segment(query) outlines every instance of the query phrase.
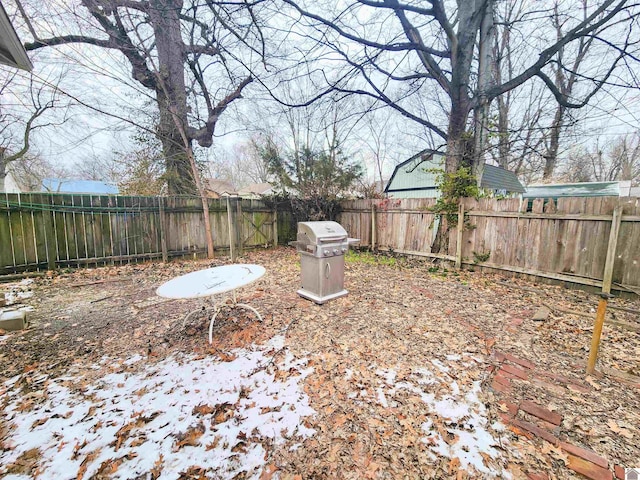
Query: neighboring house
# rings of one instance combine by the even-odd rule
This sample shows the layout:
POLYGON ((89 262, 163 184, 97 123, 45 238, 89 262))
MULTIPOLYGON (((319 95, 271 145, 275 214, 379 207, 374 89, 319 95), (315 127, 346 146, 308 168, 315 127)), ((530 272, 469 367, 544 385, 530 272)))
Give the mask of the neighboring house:
POLYGON ((272 195, 276 193, 273 186, 269 183, 254 183, 240 189, 237 192, 240 197, 250 199, 258 199, 266 195, 272 195))
POLYGON ((111 194, 115 195, 119 194, 119 190, 117 186, 112 184, 100 181, 87 180, 57 179, 47 178, 42 181, 42 191, 56 193, 94 194, 99 195, 111 194))
MULTIPOLYGON (((394 171, 384 191, 390 198, 438 198, 440 194, 437 187, 437 173, 432 170, 444 170, 444 153, 431 150, 424 150, 395 167, 394 171)), ((480 181, 480 188, 487 192, 498 195, 512 196, 521 194, 526 191, 514 173, 497 166, 485 164, 480 181)))
POLYGON ((21 42, 2 4, 0 2, 0 64, 2 64, 28 71, 31 71, 33 67, 21 42))
POLYGON ((204 187, 207 197, 212 198, 220 198, 224 197, 237 196, 238 194, 235 189, 231 183, 223 180, 213 179, 206 179, 204 187))
POLYGON ((21 193, 27 190, 21 186, 19 181, 15 178, 12 172, 8 170, 4 179, 4 190, 0 190, 1 192, 12 193, 21 193))
POLYGON ((560 197, 585 197, 608 196, 624 197, 637 195, 635 187, 631 187, 631 181, 611 181, 609 182, 588 182, 574 183, 552 184, 540 184, 527 186, 527 191, 523 194, 523 198, 552 198, 556 199, 560 197))

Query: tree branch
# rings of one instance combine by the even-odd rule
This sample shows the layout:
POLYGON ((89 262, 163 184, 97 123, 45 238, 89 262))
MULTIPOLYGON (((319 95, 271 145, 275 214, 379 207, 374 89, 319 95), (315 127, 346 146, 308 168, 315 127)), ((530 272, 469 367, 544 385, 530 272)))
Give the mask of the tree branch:
POLYGON ((356 35, 350 34, 333 22, 325 19, 318 15, 312 13, 303 9, 292 0, 284 0, 284 2, 293 7, 301 15, 312 19, 330 28, 343 37, 363 45, 388 51, 400 51, 419 50, 437 57, 447 58, 451 55, 449 51, 443 51, 427 47, 423 44, 415 43, 397 43, 387 44, 370 41, 356 35))
POLYGON ((12 155, 4 157, 2 160, 5 165, 9 164, 11 162, 19 159, 25 155, 28 151, 30 147, 30 134, 33 129, 32 125, 35 120, 39 117, 47 110, 53 107, 53 100, 42 107, 37 107, 35 112, 31 116, 26 123, 23 141, 23 147, 19 151, 12 155))
POLYGON ((36 39, 32 42, 27 42, 23 45, 27 51, 30 51, 45 47, 57 46, 74 43, 82 43, 89 44, 105 48, 117 49, 118 48, 116 44, 110 40, 105 40, 79 35, 64 35, 62 36, 54 37, 47 39, 36 39))
POLYGON ((397 0, 384 0, 388 5, 398 7, 394 11, 400 22, 407 37, 411 42, 420 46, 422 48, 416 49, 418 55, 424 67, 443 89, 446 93, 450 92, 451 87, 450 83, 439 66, 428 52, 425 46, 421 36, 418 31, 410 22, 406 16, 404 11, 400 8, 397 0))
POLYGON ((538 60, 519 75, 506 82, 501 85, 497 85, 487 90, 487 98, 492 99, 502 94, 519 86, 534 76, 538 76, 542 69, 552 58, 556 54, 567 44, 579 38, 590 34, 606 23, 624 8, 626 0, 622 0, 609 12, 596 22, 591 24, 597 17, 605 12, 607 8, 613 4, 615 0, 606 0, 602 5, 578 25, 571 30, 562 38, 539 54, 538 60))
POLYGON ((434 15, 434 9, 427 9, 411 5, 391 5, 388 1, 384 0, 380 2, 369 0, 356 0, 361 4, 377 8, 386 8, 395 10, 400 9, 404 11, 409 11, 423 15, 432 16, 434 15))
POLYGON ((209 115, 204 126, 198 129, 192 127, 188 127, 188 134, 189 138, 195 140, 203 147, 207 147, 211 146, 213 142, 212 138, 216 124, 220 116, 232 102, 242 97, 242 90, 254 80, 252 76, 249 76, 244 79, 233 92, 232 92, 224 98, 214 107, 209 111, 209 115))

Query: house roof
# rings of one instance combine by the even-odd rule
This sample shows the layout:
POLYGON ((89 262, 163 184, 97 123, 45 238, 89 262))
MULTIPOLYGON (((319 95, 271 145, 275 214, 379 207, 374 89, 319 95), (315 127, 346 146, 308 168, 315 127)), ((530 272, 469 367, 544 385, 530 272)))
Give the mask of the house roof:
MULTIPOLYGON (((392 175, 384 190, 387 193, 394 192, 424 190, 436 191, 436 173, 429 171, 426 167, 442 169, 444 153, 432 150, 425 149, 396 166, 392 175), (443 157, 438 160, 436 156, 443 157), (420 169, 423 164, 427 166, 420 169)), ((505 190, 511 193, 522 193, 526 190, 513 172, 494 165, 484 164, 480 187, 495 190, 505 190)))
POLYGON ((29 58, 2 4, 0 2, 0 64, 6 65, 29 71, 31 71, 33 67, 29 58))
POLYGON ((118 194, 120 189, 115 185, 100 181, 88 180, 58 179, 47 178, 42 180, 42 187, 43 191, 58 193, 70 193, 93 194, 118 194))
POLYGON ((616 180, 611 182, 590 182, 574 183, 527 185, 527 191, 523 195, 524 198, 546 198, 569 197, 583 197, 606 196, 620 196, 620 185, 616 180))
POLYGON ((485 164, 483 168, 483 172, 480 184, 480 187, 493 190, 506 190, 507 192, 518 193, 525 193, 525 188, 518 179, 514 172, 505 169, 501 167, 488 164, 485 164))
POLYGON ((205 179, 205 188, 220 195, 225 194, 234 194, 236 193, 235 189, 231 183, 225 180, 213 179, 205 179))
POLYGON ((269 183, 263 182, 265 183, 257 183, 251 184, 242 188, 238 190, 238 194, 242 195, 245 194, 254 194, 259 195, 264 194, 274 187, 269 183))
MULTIPOLYGON (((421 161, 415 162, 419 165, 424 161, 430 160, 435 154, 443 154, 434 150, 428 149, 424 149, 406 160, 397 165, 394 170, 383 191, 388 194, 390 187, 393 183, 396 178, 397 174, 402 171, 401 169, 408 166, 412 162, 419 160, 421 161)), ((416 164, 412 170, 414 170, 417 166, 416 164)))

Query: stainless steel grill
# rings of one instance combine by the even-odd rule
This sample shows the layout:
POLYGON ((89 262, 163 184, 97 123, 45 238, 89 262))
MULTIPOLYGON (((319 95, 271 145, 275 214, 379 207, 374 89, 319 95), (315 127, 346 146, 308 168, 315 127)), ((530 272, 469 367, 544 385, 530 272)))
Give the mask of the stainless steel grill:
POLYGON ((301 296, 313 301, 318 304, 322 304, 330 300, 346 295, 348 291, 344 289, 344 255, 347 251, 351 243, 357 243, 359 239, 349 239, 346 231, 340 224, 330 221, 320 221, 316 222, 298 222, 297 241, 291 243, 301 255, 301 275, 302 287, 297 293, 301 296))

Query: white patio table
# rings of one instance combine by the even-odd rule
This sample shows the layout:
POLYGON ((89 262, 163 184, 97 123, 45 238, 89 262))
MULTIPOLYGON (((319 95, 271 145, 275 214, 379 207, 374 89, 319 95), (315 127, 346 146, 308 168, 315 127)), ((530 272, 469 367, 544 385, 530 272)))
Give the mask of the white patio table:
MULTIPOLYGON (((237 302, 236 290, 246 286, 262 277, 265 273, 265 268, 261 266, 252 264, 232 264, 211 268, 190 273, 173 279, 160 286, 156 291, 157 295, 165 298, 182 299, 212 297, 231 292, 231 297, 224 298, 221 302, 213 303, 213 308, 203 310, 215 310, 209 324, 209 343, 212 343, 213 327, 216 317, 223 308, 242 308, 252 310, 261 322, 263 318, 254 307, 237 302)), ((202 311, 202 308, 188 313, 183 322, 183 327, 192 314, 202 311)))

